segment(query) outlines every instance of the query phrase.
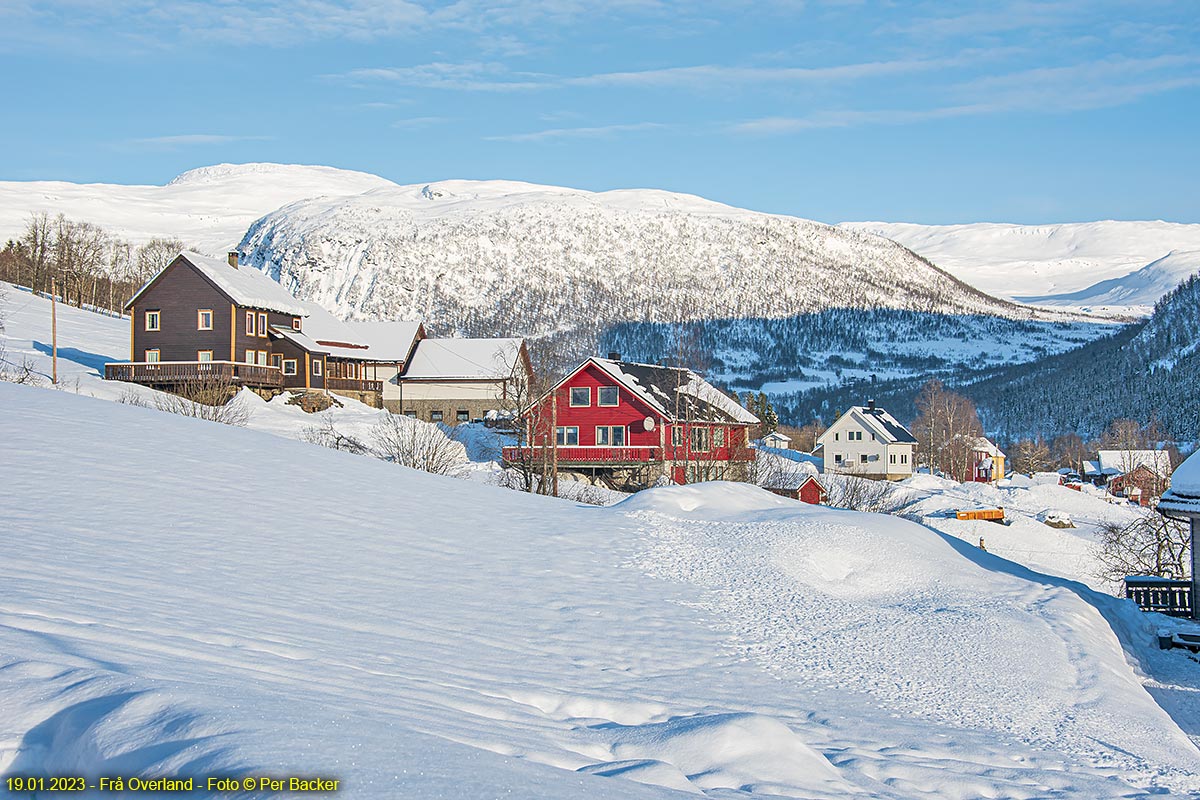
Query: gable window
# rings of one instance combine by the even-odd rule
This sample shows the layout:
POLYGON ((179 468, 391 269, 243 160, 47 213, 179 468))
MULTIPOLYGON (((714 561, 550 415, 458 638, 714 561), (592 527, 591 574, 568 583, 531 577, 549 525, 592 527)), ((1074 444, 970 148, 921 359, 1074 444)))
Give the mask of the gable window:
POLYGON ((692 450, 695 452, 706 452, 709 450, 710 432, 708 428, 693 428, 691 432, 691 438, 692 450))
POLYGON ((597 446, 608 446, 621 447, 625 446, 625 428, 622 426, 598 426, 596 429, 596 438, 595 442, 597 446))
POLYGON ((579 442, 578 437, 579 430, 577 426, 561 426, 556 428, 556 445, 561 446, 577 446, 579 442))
POLYGON ((456 413, 456 421, 462 423, 469 422, 470 418, 468 410, 459 409, 456 413))
POLYGON ((282 362, 282 373, 285 375, 293 376, 297 374, 297 368, 298 364, 297 359, 284 359, 282 362))
POLYGON ((321 377, 323 370, 323 362, 319 359, 314 359, 312 362, 312 375, 315 377, 321 377))
POLYGON ((210 309, 200 309, 197 313, 197 330, 213 330, 213 311, 210 309))
POLYGON ((603 386, 598 388, 597 392, 598 396, 598 405, 602 407, 615 407, 619 405, 618 391, 618 387, 614 386, 603 386))
POLYGON ((570 394, 569 405, 573 407, 583 407, 590 406, 591 402, 591 391, 589 387, 571 387, 570 394))
POLYGON ((200 362, 211 362, 213 359, 213 350, 202 350, 197 352, 197 360, 200 362))
POLYGON ((160 331, 160 311, 156 310, 145 312, 145 331, 160 331))
POLYGON ((444 418, 443 411, 439 410, 431 410, 430 415, 430 422, 442 422, 444 418))
POLYGON ((268 337, 268 315, 265 313, 258 313, 258 336, 263 337, 268 337))
POLYGON ((301 330, 301 317, 293 317, 292 322, 292 326, 293 330, 297 331, 301 330))
POLYGON ((156 363, 160 362, 160 349, 149 349, 145 351, 145 361, 148 363, 156 363))
POLYGON ((255 314, 251 311, 246 311, 246 327, 245 332, 247 336, 254 336, 256 332, 255 329, 255 314))

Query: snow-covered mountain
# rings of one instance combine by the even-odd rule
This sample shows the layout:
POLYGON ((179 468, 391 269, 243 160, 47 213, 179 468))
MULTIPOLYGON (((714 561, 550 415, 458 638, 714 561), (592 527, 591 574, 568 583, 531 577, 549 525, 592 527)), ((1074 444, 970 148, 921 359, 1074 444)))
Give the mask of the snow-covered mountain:
POLYGON ((156 237, 178 238, 208 253, 221 253, 237 244, 252 221, 283 205, 309 197, 349 195, 395 184, 375 175, 320 166, 253 164, 220 164, 187 171, 163 186, 146 186, 103 184, 78 184, 58 181, 0 182, 0 242, 20 236, 31 213, 65 214, 68 218, 91 222, 137 245, 156 237))
POLYGON ((446 181, 441 183, 378 189, 355 196, 298 201, 266 216, 251 227, 240 248, 250 261, 298 294, 347 317, 422 318, 435 327, 470 335, 519 335, 559 341, 579 353, 594 352, 598 336, 611 325, 624 322, 675 322, 735 318, 784 318, 831 308, 882 308, 1027 319, 1038 313, 978 292, 888 239, 801 219, 750 212, 691 196, 647 189, 598 193, 509 182, 446 181))
POLYGON ((1104 311, 1148 313, 1156 301, 1200 268, 1200 224, 1185 224, 1156 221, 1101 221, 1037 226, 984 223, 938 226, 905 223, 863 222, 842 223, 839 227, 876 233, 905 245, 970 285, 997 296, 1023 301, 1104 311))

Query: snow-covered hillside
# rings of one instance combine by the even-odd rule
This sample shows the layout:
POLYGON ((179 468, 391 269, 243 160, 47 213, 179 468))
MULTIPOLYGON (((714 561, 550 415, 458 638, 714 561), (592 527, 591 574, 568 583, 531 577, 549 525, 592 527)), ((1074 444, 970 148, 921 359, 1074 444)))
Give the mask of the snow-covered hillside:
POLYGON ((887 308, 1029 319, 1035 312, 979 293, 887 239, 800 219, 754 213, 690 196, 645 190, 596 193, 507 182, 449 182, 374 190, 354 197, 300 201, 256 221, 240 246, 249 261, 298 294, 346 316, 421 318, 435 327, 475 335, 516 335, 563 338, 573 354, 594 353, 598 335, 614 323, 787 317, 832 308, 887 308))
POLYGON ((972 286, 996 296, 1044 304, 1086 308, 1096 311, 1148 313, 1155 302, 1200 267, 1200 224, 1184 224, 1155 221, 1102 221, 1034 226, 986 223, 939 226, 904 223, 862 222, 842 223, 840 227, 876 233, 898 241, 972 286))
POLYGON ((379 176, 328 167, 272 164, 223 164, 187 171, 163 186, 140 186, 101 184, 78 184, 56 181, 0 182, 0 241, 20 236, 31 213, 63 214, 72 219, 91 222, 137 245, 156 237, 178 238, 209 253, 220 254, 237 244, 251 222, 277 207, 308 197, 353 195, 372 189, 395 185, 379 176))
POLYGON ((1190 690, 1167 680, 1178 654, 1153 651, 1150 625, 1127 604, 1021 568, 905 520, 808 507, 747 487, 719 483, 646 492, 617 507, 597 509, 430 476, 276 437, 44 389, 0 384, 0 442, 5 443, 0 522, 5 538, 5 585, 0 611, 0 774, 304 775, 337 778, 341 797, 663 798, 691 794, 824 798, 1126 798, 1192 790, 1200 777, 1200 752, 1153 696, 1190 690))

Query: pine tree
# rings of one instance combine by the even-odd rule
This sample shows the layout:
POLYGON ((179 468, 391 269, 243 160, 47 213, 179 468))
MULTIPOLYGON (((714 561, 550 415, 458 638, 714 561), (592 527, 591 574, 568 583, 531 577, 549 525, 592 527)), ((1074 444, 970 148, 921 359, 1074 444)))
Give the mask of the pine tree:
POLYGON ((759 392, 757 403, 758 410, 757 415, 762 422, 762 435, 765 436, 775 431, 778 426, 778 417, 769 399, 764 392, 759 392))

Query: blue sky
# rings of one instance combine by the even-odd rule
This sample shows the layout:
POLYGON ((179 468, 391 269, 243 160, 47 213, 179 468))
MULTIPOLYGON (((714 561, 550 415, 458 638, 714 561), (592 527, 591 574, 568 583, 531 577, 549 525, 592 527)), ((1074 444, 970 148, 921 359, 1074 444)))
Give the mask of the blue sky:
POLYGON ((0 0, 0 84, 6 105, 0 132, 0 178, 160 184, 188 168, 222 162, 268 161, 323 164, 373 172, 404 184, 452 178, 502 178, 594 189, 649 187, 688 192, 740 206, 832 222, 865 219, 943 223, 989 220, 1031 223, 1116 218, 1200 222, 1200 4, 1197 0, 928 2, 629 0, 601 4, 569 0, 464 1, 445 4, 372 0, 105 0, 0 0))

